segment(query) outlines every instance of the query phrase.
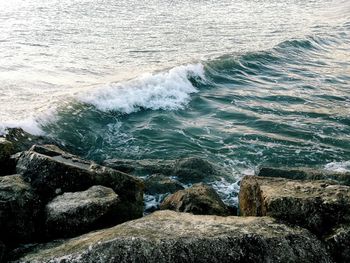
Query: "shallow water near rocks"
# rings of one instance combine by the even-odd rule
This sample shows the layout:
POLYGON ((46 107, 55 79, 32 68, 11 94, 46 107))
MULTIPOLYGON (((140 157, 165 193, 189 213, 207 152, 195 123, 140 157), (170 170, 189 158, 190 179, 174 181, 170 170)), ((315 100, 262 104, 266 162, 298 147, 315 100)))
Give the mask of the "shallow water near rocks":
POLYGON ((0 4, 0 128, 20 126, 32 133, 42 133, 53 138, 75 154, 99 162, 112 158, 145 159, 173 159, 191 156, 201 157, 231 170, 233 182, 219 181, 212 183, 228 203, 236 203, 239 178, 245 174, 253 174, 258 165, 314 166, 341 171, 349 170, 350 144, 350 6, 348 1, 336 0, 290 1, 252 1, 248 0, 228 1, 101 1, 91 0, 46 2, 17 0, 0 4))

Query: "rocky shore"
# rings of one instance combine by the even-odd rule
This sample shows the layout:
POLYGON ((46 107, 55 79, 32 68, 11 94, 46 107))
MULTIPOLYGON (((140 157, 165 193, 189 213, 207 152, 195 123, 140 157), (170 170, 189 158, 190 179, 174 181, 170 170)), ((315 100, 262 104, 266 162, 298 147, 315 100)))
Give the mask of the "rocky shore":
POLYGON ((228 207, 212 187, 205 183, 218 178, 229 178, 229 174, 223 169, 201 158, 186 158, 172 161, 156 160, 107 160, 100 164, 82 159, 57 146, 55 142, 44 137, 31 136, 20 129, 10 129, 6 135, 0 138, 0 262, 350 262, 350 173, 338 173, 308 168, 261 167, 255 176, 244 176, 240 184, 239 207, 228 207), (144 194, 162 194, 165 198, 155 212, 144 216, 144 194), (190 181, 196 183, 190 187, 186 187, 190 181))

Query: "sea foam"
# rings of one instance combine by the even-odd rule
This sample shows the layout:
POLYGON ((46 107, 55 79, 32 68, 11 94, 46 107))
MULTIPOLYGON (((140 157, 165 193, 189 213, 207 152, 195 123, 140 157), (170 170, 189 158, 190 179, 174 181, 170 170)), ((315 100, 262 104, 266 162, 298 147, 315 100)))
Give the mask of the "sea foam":
POLYGON ((36 135, 43 135, 44 133, 41 128, 38 120, 34 118, 29 118, 20 120, 13 121, 9 121, 1 122, 0 125, 0 135, 2 135, 6 134, 7 130, 7 128, 21 128, 25 131, 31 134, 36 135))
POLYGON ((325 165, 324 168, 327 170, 335 172, 342 172, 340 173, 346 172, 350 172, 350 161, 344 161, 342 162, 332 162, 325 165))
POLYGON ((151 74, 149 73, 128 81, 120 83, 112 83, 96 88, 78 96, 78 100, 85 103, 90 104, 102 111, 116 111, 128 114, 143 109, 160 110, 175 110, 184 108, 190 100, 190 94, 199 92, 192 84, 189 78, 197 78, 202 81, 205 80, 203 64, 191 64, 173 68, 168 71, 151 74))

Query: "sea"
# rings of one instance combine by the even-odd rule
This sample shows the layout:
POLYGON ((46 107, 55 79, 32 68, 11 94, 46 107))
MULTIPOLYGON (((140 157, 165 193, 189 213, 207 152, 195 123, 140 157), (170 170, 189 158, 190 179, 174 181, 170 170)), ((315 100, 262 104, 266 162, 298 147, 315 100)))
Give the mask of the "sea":
MULTIPOLYGON (((50 137, 75 154, 100 163, 111 158, 134 159, 163 159, 170 160, 187 157, 201 157, 230 171, 232 179, 211 182, 227 204, 236 204, 240 177, 254 173, 261 166, 304 166, 322 168, 335 171, 350 171, 350 0, 340 0, 121 0, 0 0, 0 133, 5 133, 7 127, 20 127, 29 133, 50 137)), ((148 202, 155 202, 154 197, 147 197, 148 202)))

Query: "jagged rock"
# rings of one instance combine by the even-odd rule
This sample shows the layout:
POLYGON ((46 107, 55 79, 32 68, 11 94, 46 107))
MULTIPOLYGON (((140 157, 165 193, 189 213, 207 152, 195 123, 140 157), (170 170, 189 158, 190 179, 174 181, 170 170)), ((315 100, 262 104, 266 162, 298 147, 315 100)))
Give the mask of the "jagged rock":
POLYGON ((241 181, 239 197, 239 204, 240 214, 244 216, 269 216, 284 220, 290 223, 299 225, 309 229, 318 235, 322 235, 337 224, 350 222, 350 187, 342 185, 333 185, 326 181, 306 181, 290 180, 282 178, 275 178, 251 176, 246 176, 241 181))
POLYGON ((208 215, 220 215, 225 216, 229 215, 229 211, 227 207, 220 198, 213 188, 207 185, 200 183, 201 184, 196 184, 191 187, 184 190, 181 190, 169 196, 164 200, 160 206, 161 211, 167 209, 176 211, 181 212, 187 212, 195 214, 208 215))
POLYGON ((266 177, 278 177, 296 180, 328 180, 339 183, 339 184, 350 185, 350 172, 340 172, 330 171, 322 169, 307 168, 303 167, 294 168, 282 167, 278 168, 272 167, 261 167, 256 175, 266 177))
POLYGON ((91 233, 61 243, 50 243, 14 260, 12 262, 86 262, 155 262, 159 263, 168 262, 249 262, 332 262, 324 247, 316 237, 306 230, 298 227, 292 227, 277 223, 274 219, 266 217, 262 218, 223 217, 213 216, 198 216, 185 213, 178 213, 170 211, 159 211, 145 217, 110 228, 91 233))
POLYGON ((0 240, 6 244, 13 245, 22 242, 28 242, 35 239, 34 234, 36 230, 35 222, 40 208, 40 203, 36 196, 33 192, 30 185, 24 181, 20 175, 0 176, 0 240))
POLYGON ((11 155, 15 153, 15 150, 13 144, 9 141, 4 138, 1 138, 0 136, 0 176, 3 175, 15 174, 15 163, 11 157, 10 159, 11 155))
POLYGON ((348 225, 343 225, 336 228, 325 238, 325 242, 327 247, 329 250, 335 261, 335 262, 339 262, 346 263, 350 262, 350 226, 348 225))
POLYGON ((18 152, 27 150, 35 144, 52 144, 56 143, 51 139, 43 136, 36 136, 28 133, 23 130, 24 129, 18 128, 8 128, 6 131, 5 138, 13 144, 15 152, 18 152))
POLYGON ((154 174, 145 179, 144 184, 145 182, 145 193, 153 195, 158 194, 173 193, 180 190, 183 190, 184 188, 179 182, 175 180, 165 176, 161 174, 154 174))
POLYGON ((17 172, 21 174, 27 182, 29 182, 43 200, 48 201, 61 193, 70 192, 83 191, 94 185, 100 185, 112 188, 119 197, 121 202, 119 212, 119 217, 128 220, 141 217, 143 212, 143 182, 139 179, 124 173, 105 167, 96 164, 96 163, 80 159, 76 156, 67 153, 54 146, 49 146, 45 145, 41 146, 34 145, 29 151, 22 152, 17 161, 17 172))
POLYGON ((46 206, 46 219, 47 235, 53 237, 68 237, 75 236, 78 234, 85 233, 91 230, 99 228, 118 224, 120 221, 118 215, 118 210, 119 198, 111 188, 100 186, 94 186, 85 191, 72 193, 65 193, 55 198, 49 203, 46 206))
POLYGON ((209 182, 215 181, 224 178, 229 181, 232 179, 229 172, 203 159, 196 157, 191 157, 174 160, 161 160, 157 159, 139 160, 112 159, 104 161, 103 164, 114 169, 134 174, 135 175, 142 176, 154 174, 162 174, 169 177, 178 177, 179 181, 186 184, 188 183, 209 182))

